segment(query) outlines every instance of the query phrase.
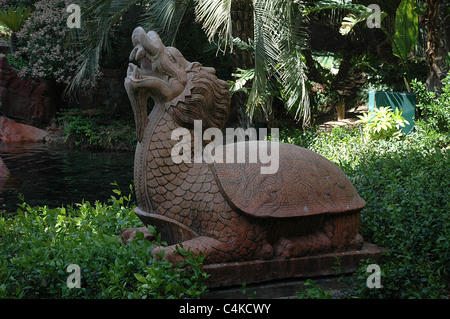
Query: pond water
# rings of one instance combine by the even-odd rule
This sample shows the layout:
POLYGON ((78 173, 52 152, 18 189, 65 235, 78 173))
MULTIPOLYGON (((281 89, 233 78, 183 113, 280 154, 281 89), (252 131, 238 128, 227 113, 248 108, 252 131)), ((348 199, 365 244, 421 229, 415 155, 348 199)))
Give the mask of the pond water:
POLYGON ((129 187, 133 182, 133 170, 134 152, 114 152, 79 150, 75 150, 49 144, 36 143, 22 144, 6 144, 0 143, 0 155, 10 172, 10 176, 6 178, 0 178, 0 211, 15 212, 17 208, 17 204, 22 202, 19 198, 19 194, 23 194, 26 202, 32 206, 38 205, 42 206, 46 205, 52 208, 75 203, 80 203, 84 200, 93 203, 97 200, 105 202, 114 194, 113 189, 118 188, 110 183, 117 182, 124 195, 129 195, 129 187))

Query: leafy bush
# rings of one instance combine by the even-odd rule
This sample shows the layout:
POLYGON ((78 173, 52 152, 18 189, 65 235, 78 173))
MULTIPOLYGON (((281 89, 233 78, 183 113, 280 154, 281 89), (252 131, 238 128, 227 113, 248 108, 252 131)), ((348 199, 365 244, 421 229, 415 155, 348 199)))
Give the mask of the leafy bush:
POLYGON ((296 297, 299 299, 331 299, 332 297, 330 293, 326 291, 315 283, 311 279, 307 279, 307 280, 304 284, 305 289, 300 291, 296 293, 296 297))
POLYGON ((131 195, 123 197, 119 190, 115 190, 116 196, 112 196, 109 204, 83 202, 74 206, 51 209, 47 207, 31 207, 24 202, 15 214, 0 218, 0 298, 163 298, 196 297, 205 289, 201 281, 205 276, 199 269, 200 261, 187 254, 187 261, 190 267, 183 265, 184 271, 163 260, 155 260, 150 252, 153 246, 161 243, 137 239, 126 246, 119 244, 117 236, 122 228, 142 226, 132 210, 131 195), (81 275, 81 288, 67 288, 67 280, 70 274, 65 271, 70 264, 80 265, 81 275), (183 280, 172 280, 170 285, 164 285, 164 280, 179 272, 183 280), (145 273, 155 276, 148 279, 145 288, 139 279, 145 273), (152 294, 148 291, 158 291, 158 294, 152 294))
POLYGON ((144 269, 146 276, 137 273, 135 276, 139 282, 138 289, 138 293, 141 298, 175 298, 179 299, 184 298, 199 298, 201 294, 207 291, 203 281, 209 276, 200 268, 204 260, 204 256, 195 256, 188 251, 182 250, 182 244, 180 249, 176 252, 186 257, 186 261, 179 264, 179 269, 174 268, 172 264, 163 258, 161 262, 152 263, 150 267, 144 269))
POLYGON ((360 137, 361 133, 356 130, 348 130, 344 128, 333 128, 330 133, 320 131, 315 129, 310 131, 302 131, 297 129, 283 130, 280 131, 280 142, 294 144, 311 150, 326 156, 330 160, 340 166, 345 166, 349 164, 354 164, 359 162, 360 148, 364 146, 360 137))
POLYGON ((444 79, 442 92, 439 96, 434 92, 428 92, 425 84, 416 79, 412 81, 411 86, 416 95, 417 104, 416 103, 420 116, 420 118, 416 121, 415 128, 430 137, 439 142, 442 147, 450 143, 450 74, 444 79))
POLYGON ((0 25, 0 39, 1 39, 7 42, 10 41, 11 35, 11 30, 6 27, 5 27, 2 25, 0 25))
POLYGON ((450 74, 444 79, 443 84, 442 92, 439 96, 435 92, 427 91, 426 84, 413 79, 411 86, 417 97, 417 106, 428 125, 434 130, 438 132, 450 133, 450 74))
POLYGON ((101 111, 97 114, 92 114, 88 112, 84 113, 76 109, 72 109, 58 114, 57 121, 64 131, 64 140, 68 145, 72 145, 80 148, 126 150, 133 150, 137 142, 135 135, 135 129, 134 125, 129 125, 130 122, 125 119, 119 120, 111 118, 106 112, 101 111))
MULTIPOLYGON (((68 14, 65 9, 72 2, 68 0, 43 0, 35 3, 35 8, 30 17, 25 23, 22 29, 17 33, 18 41, 18 47, 13 57, 10 61, 14 66, 16 61, 23 61, 25 66, 21 66, 19 75, 23 77, 29 77, 37 80, 42 79, 53 80, 62 85, 67 85, 72 79, 82 62, 82 54, 77 50, 75 45, 68 46, 68 39, 70 30, 67 26, 66 21, 68 14)), ((95 87, 96 81, 100 75, 99 71, 96 79, 85 79, 83 83, 82 90, 89 91, 95 87)), ((76 43, 76 39, 73 39, 72 43, 76 43)))
POLYGON ((65 139, 65 143, 71 138, 73 138, 75 146, 80 146, 84 145, 97 146, 101 145, 102 138, 105 132, 98 129, 100 125, 99 121, 95 118, 89 116, 85 116, 81 114, 75 114, 71 115, 65 115, 58 120, 64 123, 65 139))
POLYGON ((448 283, 450 271, 450 226, 449 222, 450 214, 450 148, 434 135, 427 135, 427 130, 418 130, 400 140, 363 140, 358 131, 336 128, 330 133, 321 133, 313 135, 304 132, 300 138, 286 139, 286 135, 280 134, 281 140, 285 142, 298 142, 326 157, 338 165, 350 179, 367 204, 361 213, 362 221, 360 231, 366 241, 389 249, 381 266, 381 289, 370 289, 366 287, 367 265, 375 262, 370 260, 363 260, 360 268, 351 284, 354 296, 362 298, 444 298, 448 292, 448 283))
POLYGON ((392 138, 399 138, 403 135, 399 127, 405 127, 405 124, 410 124, 407 120, 402 117, 402 110, 397 108, 394 112, 391 107, 379 107, 381 108, 376 108, 372 111, 366 112, 362 115, 357 116, 360 120, 356 122, 364 125, 364 132, 367 137, 374 139, 382 139, 386 140, 392 138))
POLYGON ((361 196, 366 200, 367 205, 362 214, 362 232, 365 239, 389 250, 385 264, 380 267, 385 272, 382 291, 363 290, 364 295, 372 296, 378 294, 386 298, 438 298, 443 294, 450 270, 449 247, 448 239, 450 235, 449 219, 450 203, 448 196, 450 189, 450 151, 444 153, 438 150, 428 149, 417 150, 409 146, 397 145, 393 152, 386 152, 382 155, 375 152, 367 154, 351 175, 361 196))

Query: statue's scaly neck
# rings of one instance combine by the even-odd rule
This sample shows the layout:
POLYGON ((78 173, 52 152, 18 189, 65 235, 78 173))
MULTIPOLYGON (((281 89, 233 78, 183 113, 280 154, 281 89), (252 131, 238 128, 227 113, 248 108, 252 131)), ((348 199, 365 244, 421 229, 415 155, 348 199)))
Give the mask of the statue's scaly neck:
POLYGON ((137 143, 135 154, 134 171, 134 179, 137 203, 140 208, 153 213, 153 206, 146 190, 147 178, 147 156, 152 137, 161 119, 166 112, 163 104, 156 103, 148 117, 148 123, 145 129, 142 141, 137 143))
MULTIPOLYGON (((158 186, 165 184, 167 181, 167 176, 173 171, 178 171, 173 169, 177 164, 173 163, 171 155, 172 148, 178 141, 171 139, 173 130, 177 129, 177 126, 171 115, 166 110, 164 104, 156 104, 148 118, 148 123, 142 142, 138 144, 136 149, 134 179, 135 179, 137 203, 140 208, 150 212, 159 213, 158 205, 161 201, 157 196, 161 196, 157 191, 158 186)), ((184 162, 180 165, 187 165, 184 162)))

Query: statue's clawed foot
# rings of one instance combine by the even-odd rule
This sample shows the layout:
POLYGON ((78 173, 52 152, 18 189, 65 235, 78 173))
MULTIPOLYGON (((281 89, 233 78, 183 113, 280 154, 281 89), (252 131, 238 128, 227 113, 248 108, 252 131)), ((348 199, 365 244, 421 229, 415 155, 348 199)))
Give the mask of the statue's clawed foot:
POLYGON ((155 235, 149 231, 148 227, 142 226, 144 227, 134 228, 127 228, 122 230, 119 236, 119 243, 123 244, 127 244, 131 242, 136 239, 137 235, 137 233, 142 233, 143 235, 143 239, 148 240, 150 241, 155 239, 155 235))
POLYGON ((297 257, 305 254, 306 252, 306 248, 303 244, 302 241, 297 238, 293 239, 281 238, 276 245, 275 254, 277 256, 288 258, 297 257))
POLYGON ((288 238, 282 238, 277 242, 275 251, 275 255, 281 257, 288 258, 301 257, 307 255, 312 255, 320 253, 328 252, 331 248, 331 243, 329 238, 323 233, 317 233, 298 237, 288 238))
POLYGON ((174 264, 181 262, 186 260, 186 256, 190 256, 179 252, 181 251, 189 252, 193 255, 198 256, 201 254, 208 258, 208 262, 218 262, 224 260, 227 253, 225 250, 227 246, 222 242, 213 238, 208 237, 204 236, 200 236, 183 242, 179 244, 172 245, 167 247, 159 246, 152 250, 152 254, 159 258, 163 255, 165 259, 174 264))

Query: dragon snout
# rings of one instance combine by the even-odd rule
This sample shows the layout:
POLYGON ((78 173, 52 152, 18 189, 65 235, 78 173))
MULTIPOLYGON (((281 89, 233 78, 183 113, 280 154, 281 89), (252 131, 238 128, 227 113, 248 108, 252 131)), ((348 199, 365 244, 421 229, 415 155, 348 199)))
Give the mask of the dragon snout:
POLYGON ((143 57, 147 55, 151 57, 157 56, 159 52, 163 46, 162 42, 159 36, 156 32, 152 31, 146 33, 142 27, 137 27, 133 32, 132 37, 132 41, 134 48, 130 55, 130 60, 138 60, 143 57))

